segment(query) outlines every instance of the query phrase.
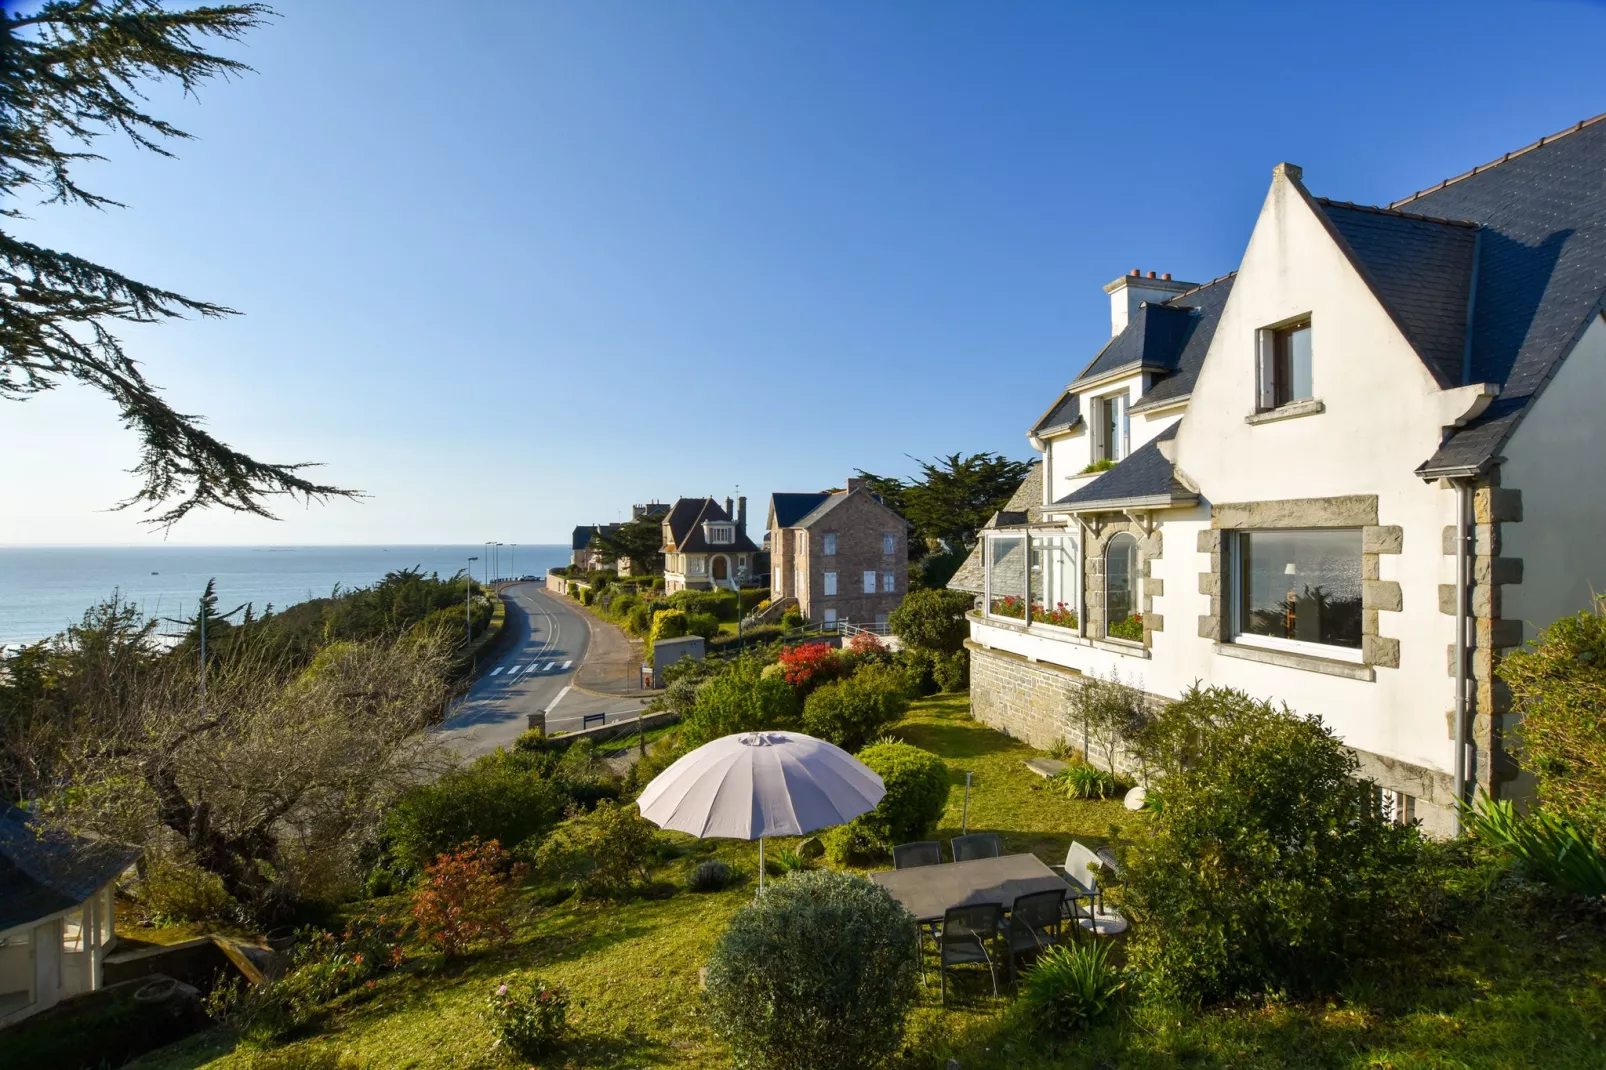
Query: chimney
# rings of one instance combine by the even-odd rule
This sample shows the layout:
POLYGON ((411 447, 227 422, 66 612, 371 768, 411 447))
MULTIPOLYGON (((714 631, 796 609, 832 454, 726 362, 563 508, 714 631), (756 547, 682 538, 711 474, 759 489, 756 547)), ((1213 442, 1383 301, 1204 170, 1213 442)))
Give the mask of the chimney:
POLYGON ((737 515, 736 520, 737 526, 737 530, 745 535, 747 522, 747 500, 746 496, 738 496, 737 501, 737 515))
POLYGON ((1130 273, 1115 280, 1104 287, 1111 300, 1112 337, 1121 333, 1143 302, 1158 303, 1197 287, 1196 283, 1173 280, 1169 272, 1157 276, 1155 271, 1144 273, 1134 267, 1130 273))
POLYGON ((724 500, 724 510, 727 518, 731 518, 733 515, 732 511, 733 503, 731 498, 728 495, 724 500))
POLYGON ((861 486, 861 480, 854 477, 849 477, 846 482, 846 492, 851 493, 856 490, 861 486))

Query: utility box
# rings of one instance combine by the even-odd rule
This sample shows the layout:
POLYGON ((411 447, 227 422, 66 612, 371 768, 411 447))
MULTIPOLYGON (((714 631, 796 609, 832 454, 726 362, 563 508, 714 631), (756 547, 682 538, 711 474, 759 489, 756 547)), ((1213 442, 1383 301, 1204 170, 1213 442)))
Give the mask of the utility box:
POLYGON ((663 673, 666 668, 683 659, 703 660, 705 656, 705 642, 701 636, 687 636, 677 638, 656 640, 653 645, 652 668, 652 679, 654 686, 662 686, 663 673))

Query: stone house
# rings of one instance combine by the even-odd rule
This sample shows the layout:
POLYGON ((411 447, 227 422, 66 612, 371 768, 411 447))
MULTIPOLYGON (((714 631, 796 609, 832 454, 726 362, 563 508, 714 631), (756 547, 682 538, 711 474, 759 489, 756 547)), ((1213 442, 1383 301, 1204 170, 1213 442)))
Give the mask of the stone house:
POLYGON ((116 879, 140 856, 137 848, 61 834, 39 827, 25 810, 0 802, 0 1028, 52 1007, 61 1000, 104 987, 104 958, 116 941, 114 893, 116 879))
POLYGON ((588 525, 577 526, 573 529, 571 543, 571 565, 587 572, 609 569, 616 566, 615 559, 600 549, 593 546, 593 540, 599 532, 611 532, 619 528, 618 524, 588 525))
POLYGON ((726 497, 723 509, 713 498, 679 498, 662 519, 665 590, 669 593, 681 590, 719 587, 732 590, 756 585, 755 557, 759 551, 746 533, 746 496, 737 499, 736 510, 733 514, 731 498, 726 497))
POLYGON ((847 622, 885 630, 889 613, 899 605, 907 592, 909 524, 855 479, 849 479, 845 490, 832 493, 773 493, 768 513, 772 602, 795 598, 803 617, 812 622, 831 624, 847 622))
POLYGON ((1456 799, 1525 796, 1529 783, 1514 754, 1510 697, 1492 672, 1502 654, 1606 589, 1606 498, 1598 435, 1606 400, 1606 123, 1594 119, 1379 209, 1312 196, 1298 166, 1278 165, 1237 271, 1201 286, 1136 271, 1109 284, 1113 335, 1027 434, 1042 460, 1015 503, 991 523, 952 585, 980 596, 971 620, 972 702, 978 718, 1042 746, 1064 735, 1068 699, 1085 675, 1118 676, 1163 702, 1197 682, 1235 687, 1321 717, 1353 749, 1389 811, 1441 835, 1454 831, 1456 799))

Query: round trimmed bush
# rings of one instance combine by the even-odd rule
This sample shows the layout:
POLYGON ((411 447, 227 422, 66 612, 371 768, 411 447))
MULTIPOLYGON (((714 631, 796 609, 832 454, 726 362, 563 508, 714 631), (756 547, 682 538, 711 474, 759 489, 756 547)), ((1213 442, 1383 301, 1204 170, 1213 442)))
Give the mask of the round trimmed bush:
POLYGON ((824 684, 808 695, 803 708, 802 720, 804 731, 850 751, 856 750, 880 734, 883 729, 901 718, 908 707, 906 678, 900 671, 884 666, 871 664, 863 667, 851 678, 824 684))
POLYGON ((877 808, 853 821, 886 847, 923 839, 935 826, 946 806, 950 782, 949 770, 942 759, 936 755, 906 743, 888 742, 866 747, 856 757, 882 777, 887 793, 877 808))
POLYGON ((708 967, 707 992, 710 1024, 730 1044, 738 1064, 765 1070, 844 1070, 881 1065, 901 1048, 906 1017, 917 995, 917 964, 911 952, 916 934, 915 918, 884 889, 866 879, 828 870, 795 873, 768 886, 756 902, 737 911, 715 948, 708 967))
POLYGON ((703 861, 696 866, 688 880, 688 889, 698 892, 710 892, 722 890, 730 885, 735 877, 729 865, 717 859, 703 861))

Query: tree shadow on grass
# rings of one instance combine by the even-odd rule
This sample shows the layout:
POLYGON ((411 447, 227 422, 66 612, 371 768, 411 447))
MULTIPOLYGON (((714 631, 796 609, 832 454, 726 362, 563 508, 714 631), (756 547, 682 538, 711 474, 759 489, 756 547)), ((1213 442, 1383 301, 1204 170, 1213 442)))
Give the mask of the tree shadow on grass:
POLYGON ((977 722, 961 722, 937 723, 922 720, 905 722, 892 727, 891 732, 913 745, 937 754, 948 760, 974 759, 1021 748, 1022 744, 977 722))
POLYGON ((680 1061, 680 1054, 666 1044, 633 1027, 626 1026, 616 1032, 598 1033, 579 1030, 559 1049, 530 1064, 543 1070, 574 1067, 641 1067, 673 1065, 680 1061))

